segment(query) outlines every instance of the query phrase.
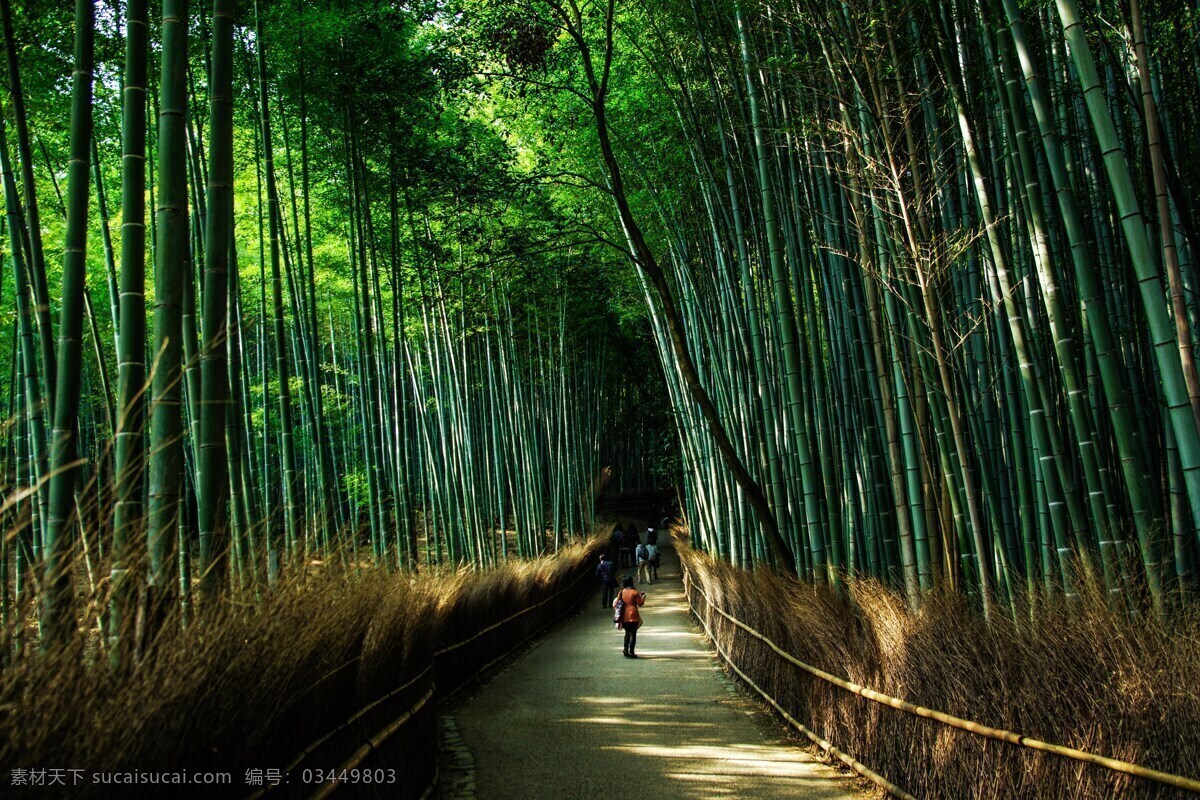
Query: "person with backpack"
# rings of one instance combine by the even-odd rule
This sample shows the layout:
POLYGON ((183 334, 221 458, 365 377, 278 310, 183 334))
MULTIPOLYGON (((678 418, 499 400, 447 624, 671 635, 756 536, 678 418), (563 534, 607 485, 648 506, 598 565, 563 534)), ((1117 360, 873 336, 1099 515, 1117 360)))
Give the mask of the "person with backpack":
POLYGON ((660 563, 660 553, 656 543, 649 543, 645 546, 648 554, 649 573, 650 583, 654 583, 657 579, 658 570, 660 563))
POLYGON ((650 577, 650 557, 647 545, 639 542, 635 551, 635 556, 637 567, 638 580, 642 582, 648 581, 650 577))
POLYGON ((617 586, 615 575, 615 566, 608 553, 603 553, 600 558, 600 562, 596 569, 596 575, 601 585, 602 599, 602 608, 607 608, 612 605, 614 593, 617 586))
POLYGON ((614 619, 618 627, 624 630, 624 646, 623 655, 627 658, 638 658, 635 651, 637 632, 642 623, 639 608, 645 604, 646 592, 639 592, 636 588, 632 577, 625 577, 623 583, 623 587, 613 603, 615 613, 614 619))

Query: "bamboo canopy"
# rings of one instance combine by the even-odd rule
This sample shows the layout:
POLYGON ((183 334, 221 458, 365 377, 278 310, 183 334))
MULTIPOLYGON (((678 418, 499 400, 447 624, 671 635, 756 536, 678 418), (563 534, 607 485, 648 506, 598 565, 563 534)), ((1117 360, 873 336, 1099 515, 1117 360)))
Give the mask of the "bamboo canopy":
POLYGON ((77 2, 73 14, 0 4, 8 79, 0 113, 6 275, 0 350, 9 420, 0 431, 6 487, 2 593, 6 618, 35 619, 43 645, 66 644, 75 628, 105 627, 104 646, 119 665, 133 625, 144 644, 162 624, 316 568, 475 566, 542 554, 591 529, 605 491, 673 484, 693 543, 740 566, 773 568, 840 592, 866 576, 901 591, 914 609, 930 591, 957 591, 985 616, 1037 609, 1040 599, 1098 585, 1117 605, 1166 618, 1193 601, 1200 558, 1200 384, 1196 364, 1197 19, 1188 9, 1059 0, 1044 9, 1010 0, 842 3, 658 0, 653 3, 465 0, 391 13, 354 1, 336 14, 318 3, 77 2))

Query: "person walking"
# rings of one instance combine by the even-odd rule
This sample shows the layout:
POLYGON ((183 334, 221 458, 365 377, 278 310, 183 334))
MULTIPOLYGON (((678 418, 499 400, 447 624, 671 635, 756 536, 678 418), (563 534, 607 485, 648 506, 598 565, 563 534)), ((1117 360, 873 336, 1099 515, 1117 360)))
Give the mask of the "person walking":
POLYGON ((620 541, 618 550, 619 556, 619 566, 623 568, 633 566, 632 553, 633 547, 636 539, 636 535, 632 530, 632 525, 630 528, 624 531, 620 541))
POLYGON ((636 546, 635 557, 637 568, 638 581, 645 583, 650 580, 650 558, 648 545, 640 543, 636 546))
POLYGON ((624 645, 623 656, 629 658, 638 658, 635 651, 637 632, 643 622, 638 608, 644 605, 647 594, 637 590, 632 577, 625 577, 623 583, 623 587, 612 605, 621 612, 620 623, 624 633, 624 645))
POLYGON ((648 543, 646 547, 648 555, 649 573, 650 583, 654 583, 657 579, 658 571, 660 564, 660 554, 659 549, 656 543, 648 543))
POLYGON ((650 526, 647 530, 647 544, 657 544, 658 538, 658 530, 650 526))
POLYGON ((603 553, 600 558, 600 562, 596 569, 596 574, 601 586, 602 597, 601 602, 603 608, 608 608, 612 606, 614 594, 617 584, 615 577, 615 566, 608 553, 603 553))

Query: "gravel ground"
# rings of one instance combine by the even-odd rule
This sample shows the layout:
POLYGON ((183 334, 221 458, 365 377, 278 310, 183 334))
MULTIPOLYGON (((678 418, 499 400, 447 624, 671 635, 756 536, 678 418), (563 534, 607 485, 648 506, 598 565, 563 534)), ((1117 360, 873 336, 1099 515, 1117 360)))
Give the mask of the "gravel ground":
POLYGON ((648 592, 635 660, 622 658, 622 633, 614 629, 611 610, 599 608, 599 600, 543 639, 442 718, 443 769, 440 796, 446 800, 573 800, 629 795, 646 800, 736 798, 839 800, 865 797, 853 779, 829 767, 787 738, 779 726, 728 681, 689 615, 674 553, 664 548, 659 581, 639 588, 648 592))

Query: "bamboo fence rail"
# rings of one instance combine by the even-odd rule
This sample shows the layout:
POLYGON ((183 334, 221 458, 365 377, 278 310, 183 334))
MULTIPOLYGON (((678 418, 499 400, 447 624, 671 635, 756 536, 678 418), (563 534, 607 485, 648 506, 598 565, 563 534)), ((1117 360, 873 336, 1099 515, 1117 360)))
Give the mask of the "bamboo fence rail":
POLYGON ((823 737, 811 730, 793 716, 751 678, 737 666, 730 655, 724 650, 704 619, 696 615, 709 638, 713 643, 718 653, 736 674, 752 688, 792 725, 825 751, 833 755, 859 774, 875 783, 893 796, 905 800, 917 800, 917 798, 847 753, 839 749, 823 737))
MULTIPOLYGON (((415 716, 434 696, 434 687, 430 686, 420 699, 394 720, 367 740, 338 768, 338 772, 356 769, 374 752, 378 750, 387 740, 415 716)), ((343 784, 335 779, 322 784, 311 796, 313 800, 322 800, 332 794, 343 784)), ((436 771, 434 782, 436 784, 436 771)))
MULTIPOLYGON (((708 607, 748 634, 760 640, 786 661, 827 682, 875 702, 981 736, 1099 766, 1115 771, 1194 792, 1200 792, 1200 780, 1156 770, 1131 763, 1044 741, 1007 730, 996 728, 912 703, 876 691, 839 677, 806 663, 779 647, 774 641, 717 606, 701 586, 692 580, 689 568, 681 561, 689 604, 693 603, 690 588, 695 588, 708 607)), ((704 626, 710 638, 717 643, 705 621, 704 626)), ((778 704, 771 700, 772 705, 778 708, 778 704)))
MULTIPOLYGON (((574 590, 592 574, 592 560, 583 559, 581 572, 567 585, 538 602, 525 607, 459 641, 436 650, 428 665, 406 682, 357 710, 338 726, 312 742, 289 763, 284 772, 294 770, 313 753, 351 728, 354 723, 387 701, 401 694, 426 677, 430 677, 429 685, 421 697, 401 711, 385 725, 369 736, 346 758, 339 763, 338 772, 357 768, 416 716, 435 696, 442 701, 455 694, 468 684, 467 680, 439 695, 437 683, 431 678, 437 658, 453 652, 510 623, 555 601, 574 590)), ((483 674, 579 605, 575 602, 493 658, 473 671, 474 674, 483 674)), ((327 782, 315 788, 309 796, 314 800, 320 800, 334 794, 342 785, 337 782, 327 782)), ((264 787, 247 796, 246 800, 258 800, 271 792, 273 787, 264 787)), ((436 786, 439 778, 436 770, 432 780, 421 796, 428 797, 436 786)))
POLYGON ((437 657, 453 651, 474 641, 485 634, 502 626, 554 600, 576 586, 585 578, 592 574, 589 568, 580 574, 572 583, 536 604, 527 607, 493 624, 482 629, 471 636, 454 644, 447 646, 435 651, 434 656, 437 657))

